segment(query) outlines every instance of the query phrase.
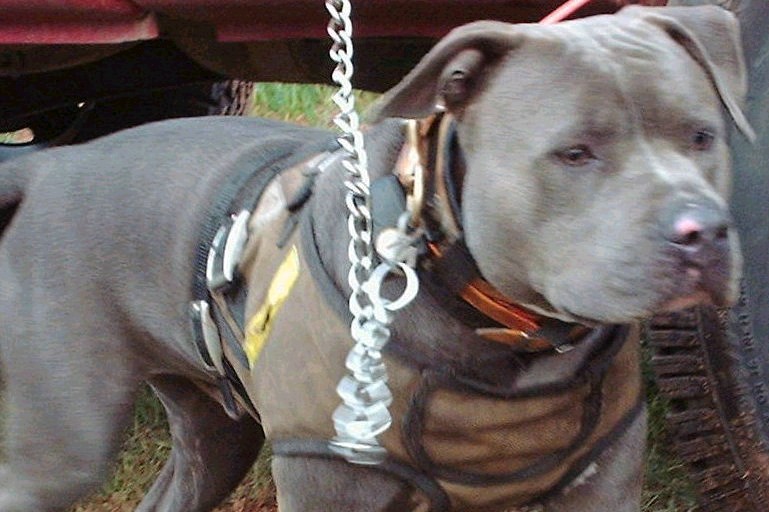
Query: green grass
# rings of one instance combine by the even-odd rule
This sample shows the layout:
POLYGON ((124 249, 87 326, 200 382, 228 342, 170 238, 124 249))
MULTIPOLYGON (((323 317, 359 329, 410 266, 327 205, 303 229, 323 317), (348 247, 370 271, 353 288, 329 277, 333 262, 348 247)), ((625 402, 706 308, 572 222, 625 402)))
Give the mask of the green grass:
MULTIPOLYGON (((330 99, 335 89, 329 86, 296 84, 264 83, 257 86, 254 93, 253 106, 250 114, 255 116, 266 117, 314 126, 333 127, 332 119, 337 112, 336 107, 330 99)), ((357 91, 356 96, 356 108, 360 112, 372 103, 379 96, 373 93, 357 91)))
POLYGON ((133 423, 124 442, 119 461, 115 465, 112 479, 106 483, 102 490, 82 505, 73 509, 78 512, 108 512, 133 510, 149 487, 167 459, 171 449, 170 435, 162 406, 149 389, 145 387, 140 394, 136 404, 133 423))
POLYGON ((9 145, 15 145, 27 143, 32 141, 33 135, 30 129, 21 129, 13 132, 0 132, 0 144, 9 145))
MULTIPOLYGON (((108 512, 132 510, 161 467, 170 450, 170 441, 161 406, 146 390, 138 400, 135 419, 129 432, 120 458, 115 467, 115 474, 103 490, 74 510, 78 512, 108 512)), ((694 509, 693 493, 682 466, 666 451, 670 444, 664 426, 665 402, 658 396, 647 368, 646 375, 650 417, 646 483, 643 512, 688 512, 694 509)), ((327 87, 300 85, 259 84, 256 89, 252 114, 313 125, 330 126, 335 110, 328 98, 333 90, 327 87)), ((269 452, 262 456, 245 482, 218 510, 222 512, 267 512, 275 504, 269 479, 269 452)), ((362 94, 359 98, 359 108, 366 108, 377 96, 372 94, 362 94)))
POLYGON ((649 410, 649 419, 647 441, 646 472, 642 511, 647 512, 692 512, 696 507, 694 489, 687 475, 687 471, 681 463, 676 460, 669 450, 672 444, 665 427, 665 416, 668 411, 668 404, 659 394, 649 366, 649 351, 644 349, 644 380, 646 388, 647 403, 649 410))

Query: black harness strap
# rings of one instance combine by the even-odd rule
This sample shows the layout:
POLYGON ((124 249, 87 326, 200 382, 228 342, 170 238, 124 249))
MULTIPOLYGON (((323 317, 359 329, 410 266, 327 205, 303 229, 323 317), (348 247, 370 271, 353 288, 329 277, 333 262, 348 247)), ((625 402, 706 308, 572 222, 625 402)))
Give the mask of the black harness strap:
POLYGON ((301 220, 299 229, 301 234, 300 241, 302 245, 302 253, 306 261, 312 277, 327 303, 341 320, 347 323, 351 322, 352 318, 344 290, 340 289, 321 259, 318 242, 311 212, 305 211, 301 220))
MULTIPOLYGON (((211 204, 202 226, 194 262, 194 274, 191 293, 193 302, 206 301, 211 305, 212 318, 216 321, 220 336, 241 364, 249 365, 238 336, 227 322, 222 319, 222 314, 228 314, 242 327, 245 322, 245 305, 247 292, 241 277, 236 275, 232 283, 220 291, 227 302, 227 312, 220 311, 212 299, 207 278, 207 268, 209 252, 221 227, 231 222, 232 215, 244 210, 251 212, 255 209, 265 189, 281 172, 300 164, 314 154, 338 149, 336 138, 324 132, 312 131, 308 138, 283 137, 265 141, 262 147, 249 154, 241 161, 234 164, 235 171, 224 179, 218 195, 211 204)), ((233 393, 239 396, 254 415, 258 417, 256 410, 231 363, 225 359, 221 362, 225 375, 217 375, 217 382, 223 397, 225 410, 235 418, 238 413, 233 393)), ((205 344, 201 342, 199 319, 193 316, 193 329, 196 346, 204 362, 212 367, 212 362, 205 344)))
POLYGON ((464 156, 459 145, 459 141, 455 121, 448 125, 446 135, 447 141, 441 147, 443 161, 446 162, 445 170, 442 174, 443 185, 446 191, 446 200, 448 204, 446 205, 458 226, 462 225, 461 210, 461 195, 464 176, 458 176, 458 171, 465 168, 464 156))
POLYGON ((512 381, 505 384, 492 384, 486 381, 471 378, 456 372, 452 372, 452 379, 445 384, 455 390, 463 390, 503 399, 515 399, 530 398, 564 392, 586 383, 595 376, 604 375, 628 339, 629 333, 629 327, 624 325, 606 325, 595 328, 588 333, 584 342, 595 343, 591 351, 585 358, 583 364, 574 370, 574 377, 570 379, 564 379, 551 384, 536 386, 522 390, 517 388, 516 383, 512 381))
MULTIPOLYGON (((434 478, 400 462, 387 458, 382 464, 367 466, 359 466, 391 475, 411 485, 423 493, 430 501, 430 512, 447 512, 451 510, 451 505, 447 494, 434 478)), ((327 441, 308 439, 283 439, 272 441, 272 451, 274 456, 289 457, 310 457, 346 461, 342 456, 334 452, 329 446, 327 441)))
POLYGON ((296 150, 301 142, 284 140, 273 144, 257 153, 250 155, 248 161, 240 165, 238 170, 226 178, 222 184, 217 197, 210 206, 201 230, 195 258, 195 271, 192 292, 192 298, 198 300, 207 299, 209 294, 206 279, 206 270, 208 253, 214 238, 221 225, 231 214, 233 200, 237 197, 250 181, 261 178, 262 184, 255 182, 250 185, 257 187, 256 192, 260 197, 262 191, 278 172, 264 171, 287 157, 296 150))

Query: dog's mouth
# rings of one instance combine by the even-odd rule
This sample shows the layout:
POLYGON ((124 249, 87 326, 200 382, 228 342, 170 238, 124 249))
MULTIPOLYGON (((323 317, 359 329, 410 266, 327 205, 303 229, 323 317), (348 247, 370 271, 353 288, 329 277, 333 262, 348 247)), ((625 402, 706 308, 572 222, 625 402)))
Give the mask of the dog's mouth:
POLYGON ((667 261, 653 267, 654 271, 644 279, 644 286, 634 288, 635 292, 620 292, 605 288, 591 291, 596 295, 603 295, 604 299, 591 301, 579 301, 570 295, 551 295, 554 300, 547 299, 554 311, 544 312, 548 316, 552 316, 568 322, 578 323, 590 327, 608 323, 625 323, 645 320, 656 314, 674 312, 697 306, 729 307, 734 301, 734 275, 727 262, 721 265, 708 266, 704 268, 667 261))
POLYGON ((730 280, 729 273, 718 267, 704 269, 694 266, 687 266, 671 284, 675 292, 663 299, 656 310, 660 312, 671 312, 697 306, 712 306, 723 307, 728 306, 733 302, 730 291, 730 280))

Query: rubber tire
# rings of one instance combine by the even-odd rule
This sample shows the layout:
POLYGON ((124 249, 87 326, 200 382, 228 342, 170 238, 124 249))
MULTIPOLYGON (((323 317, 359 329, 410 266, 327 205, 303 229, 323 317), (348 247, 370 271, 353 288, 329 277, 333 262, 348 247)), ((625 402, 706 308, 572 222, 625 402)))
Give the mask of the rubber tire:
POLYGON ((769 200, 769 33, 769 3, 765 0, 743 0, 736 2, 717 0, 670 0, 670 4, 684 5, 719 4, 733 8, 740 21, 749 79, 749 90, 745 111, 757 135, 754 145, 733 128, 730 141, 733 156, 734 184, 731 205, 734 221, 740 236, 744 262, 740 301, 729 311, 700 308, 678 314, 656 317, 648 326, 648 341, 653 351, 652 364, 662 395, 670 401, 671 409, 667 422, 676 452, 687 465, 699 493, 701 510, 705 512, 765 512, 769 510, 769 200))
POLYGON ((209 115, 223 115, 238 116, 247 115, 251 107, 251 100, 255 84, 251 82, 239 80, 230 80, 214 83, 211 88, 211 97, 213 105, 209 110, 209 115))
POLYGON ((766 431, 769 420, 769 370, 767 350, 744 332, 746 318, 743 314, 698 307, 688 312, 655 317, 649 324, 647 341, 653 352, 651 361, 660 394, 668 400, 670 409, 666 419, 668 431, 678 457, 686 464, 699 495, 700 510, 704 512, 766 512, 769 508, 769 448, 766 431))

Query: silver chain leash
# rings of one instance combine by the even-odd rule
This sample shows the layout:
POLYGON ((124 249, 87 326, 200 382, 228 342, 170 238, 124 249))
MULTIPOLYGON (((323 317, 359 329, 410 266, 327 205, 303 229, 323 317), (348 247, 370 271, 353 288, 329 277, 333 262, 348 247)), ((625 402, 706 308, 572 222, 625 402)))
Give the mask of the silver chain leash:
POLYGON ((391 337, 389 327, 393 312, 404 307, 413 300, 418 290, 418 281, 415 271, 402 261, 385 260, 375 267, 376 259, 372 237, 372 222, 370 210, 370 181, 367 165, 367 157, 355 104, 351 80, 354 71, 351 16, 352 6, 350 0, 326 0, 325 4, 331 18, 326 29, 333 42, 329 57, 337 64, 331 76, 340 89, 331 98, 340 110, 333 120, 341 133, 337 141, 347 154, 341 162, 347 172, 345 201, 349 212, 348 221, 349 242, 348 257, 351 265, 348 275, 348 283, 352 291, 349 300, 349 308, 353 318, 350 329, 354 344, 346 359, 345 365, 348 371, 338 384, 337 391, 343 402, 332 414, 336 435, 330 442, 331 449, 354 464, 379 464, 385 459, 386 451, 377 438, 392 425, 392 418, 388 408, 392 401, 382 350, 391 337), (390 301, 381 297, 380 290, 384 279, 397 268, 406 278, 406 287, 400 298, 390 301))

